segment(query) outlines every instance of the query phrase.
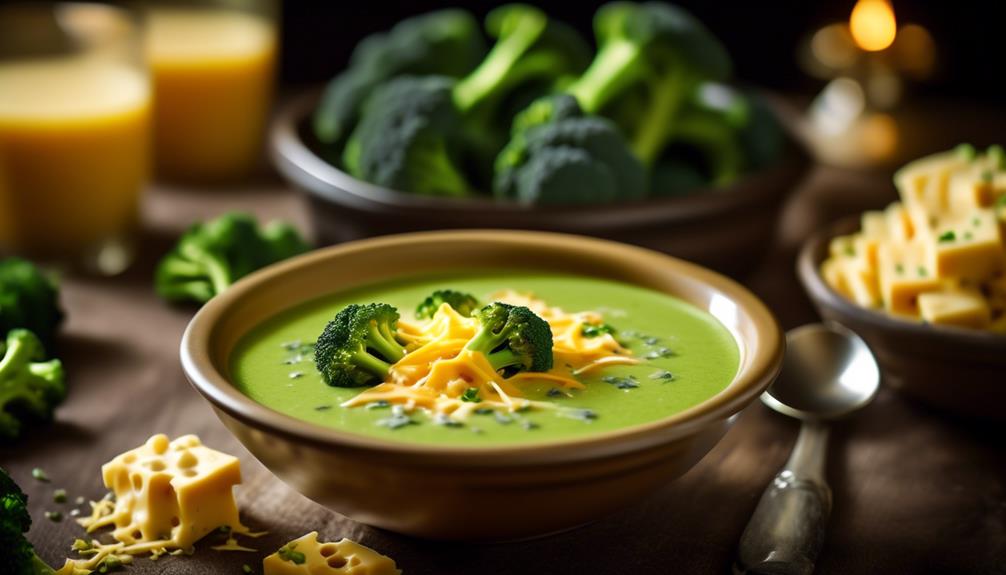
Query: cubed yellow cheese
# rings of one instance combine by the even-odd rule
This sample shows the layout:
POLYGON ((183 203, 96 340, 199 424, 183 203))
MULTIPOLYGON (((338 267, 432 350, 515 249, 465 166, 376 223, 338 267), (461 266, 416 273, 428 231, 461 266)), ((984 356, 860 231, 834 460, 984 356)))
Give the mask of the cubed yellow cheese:
POLYGON ((976 209, 993 207, 996 197, 996 182, 994 178, 985 178, 985 173, 977 174, 972 170, 955 173, 951 178, 949 211, 956 214, 966 214, 976 209))
POLYGON ((997 275, 1006 269, 1006 255, 999 226, 993 211, 989 209, 976 210, 965 216, 943 221, 936 231, 936 239, 933 245, 935 268, 935 272, 938 277, 977 282, 981 282, 997 275))
POLYGON ((869 267, 863 257, 843 259, 841 263, 841 273, 852 300, 860 306, 871 308, 880 306, 881 300, 878 280, 875 268, 869 267))
POLYGON ((881 211, 867 211, 862 214, 861 219, 861 230, 860 234, 865 237, 881 239, 886 239, 888 236, 888 232, 885 212, 881 211))
POLYGON ((990 309, 981 294, 974 290, 957 289, 940 292, 924 293, 919 295, 918 302, 921 316, 923 320, 931 324, 983 329, 989 326, 991 319, 990 309))
POLYGON ((912 220, 907 209, 902 204, 894 203, 885 210, 885 218, 887 222, 888 236, 892 241, 903 242, 910 241, 914 235, 914 230, 912 220))
POLYGON ((925 292, 939 291, 942 287, 941 281, 934 275, 930 265, 930 258, 926 246, 918 241, 900 244, 892 243, 882 245, 878 253, 881 298, 887 310, 894 314, 915 317, 919 316, 918 296, 925 292))
POLYGON ((154 435, 144 445, 119 455, 101 468, 105 485, 114 492, 116 499, 113 513, 115 528, 112 536, 127 545, 163 540, 168 547, 187 548, 213 530, 226 525, 238 533, 247 531, 239 522, 238 511, 233 495, 233 486, 242 482, 238 458, 203 446, 198 437, 189 434, 171 441, 164 435, 154 435))
POLYGON ((945 208, 951 174, 968 167, 971 162, 954 150, 931 155, 911 162, 896 172, 893 178, 905 204, 917 204, 925 206, 927 210, 939 211, 945 208))
POLYGON ((829 253, 831 257, 840 258, 855 256, 855 236, 851 235, 847 236, 838 236, 832 239, 829 244, 829 253))
POLYGON ((846 282, 842 269, 842 263, 846 260, 832 257, 826 260, 822 265, 822 274, 827 284, 831 286, 838 293, 850 299, 852 298, 852 294, 846 282))
POLYGON ((347 539, 332 543, 322 543, 317 540, 318 532, 313 532, 287 544, 281 549, 263 560, 264 575, 400 575, 400 571, 393 560, 367 547, 347 539))

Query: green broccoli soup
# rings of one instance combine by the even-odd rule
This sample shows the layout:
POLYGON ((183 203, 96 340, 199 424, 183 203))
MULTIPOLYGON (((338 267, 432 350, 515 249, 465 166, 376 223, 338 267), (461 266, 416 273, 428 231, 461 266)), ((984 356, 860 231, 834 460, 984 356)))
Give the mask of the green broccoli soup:
POLYGON ((258 326, 238 343, 231 360, 231 378, 242 392, 263 405, 302 420, 348 432, 392 440, 425 444, 498 445, 575 438, 659 420, 698 404, 726 388, 737 372, 740 353, 729 331, 712 316, 676 298, 623 283, 595 278, 530 271, 498 271, 421 277, 366 286, 305 303, 258 326))

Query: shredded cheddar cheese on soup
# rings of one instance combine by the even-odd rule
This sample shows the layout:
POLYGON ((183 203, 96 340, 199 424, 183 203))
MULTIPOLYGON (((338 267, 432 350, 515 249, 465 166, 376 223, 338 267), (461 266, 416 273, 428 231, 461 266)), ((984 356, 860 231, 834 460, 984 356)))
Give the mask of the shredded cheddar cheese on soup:
POLYGON ((585 385, 575 377, 602 367, 637 363, 636 359, 609 332, 586 338, 582 333, 585 325, 596 325, 603 322, 602 314, 594 311, 568 313, 528 294, 504 291, 493 296, 493 301, 527 307, 549 324, 553 338, 554 368, 547 372, 520 372, 507 377, 496 371, 482 353, 464 348, 479 330, 478 320, 462 316, 449 305, 443 304, 428 322, 398 321, 398 335, 406 346, 407 354, 391 367, 388 379, 343 403, 342 407, 356 407, 379 402, 404 406, 405 410, 426 409, 435 415, 463 422, 476 410, 515 411, 529 409, 556 409, 553 403, 526 399, 520 385, 529 381, 547 381, 565 389, 583 389, 585 385))

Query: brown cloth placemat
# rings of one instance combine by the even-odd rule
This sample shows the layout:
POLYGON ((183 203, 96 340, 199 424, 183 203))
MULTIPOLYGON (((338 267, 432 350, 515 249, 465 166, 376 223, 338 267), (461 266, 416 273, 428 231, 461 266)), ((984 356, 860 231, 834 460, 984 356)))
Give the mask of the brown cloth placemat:
MULTIPOLYGON (((321 508, 277 480, 240 446, 184 378, 178 362, 178 341, 193 309, 167 306, 155 297, 150 282, 154 261, 190 222, 236 208, 249 209, 263 217, 287 217, 304 224, 301 201, 279 183, 243 193, 154 189, 145 202, 146 233, 141 262, 123 277, 112 279, 67 277, 63 294, 68 317, 59 351, 67 367, 72 390, 54 425, 39 430, 14 447, 0 448, 0 461, 29 492, 35 524, 30 534, 43 558, 59 565, 82 530, 68 518, 57 524, 43 518, 44 510, 60 510, 67 516, 76 496, 101 497, 100 465, 155 433, 199 435, 207 445, 240 456, 245 480, 236 493, 245 524, 271 533, 250 543, 259 553, 221 553, 201 542, 194 557, 139 558, 126 572, 175 574, 240 573, 245 563, 260 573, 261 559, 287 541, 315 529, 326 539, 352 538, 394 557, 407 574, 711 574, 728 572, 737 541, 765 485, 785 461, 798 426, 756 403, 743 413, 723 441, 689 473, 640 504, 588 526, 556 536, 518 543, 487 545, 425 542, 366 527, 321 508), (29 474, 36 465, 45 469, 53 483, 37 483, 29 474), (52 490, 66 488, 70 504, 52 503, 52 490)), ((865 413, 835 428, 827 475, 834 490, 835 506, 818 574, 1006 574, 1006 466, 1001 427, 952 420, 885 390, 865 413)), ((767 301, 787 328, 816 319, 793 274, 793 249, 809 231, 839 215, 886 203, 891 193, 885 179, 818 169, 789 204, 773 254, 746 283, 767 301)))

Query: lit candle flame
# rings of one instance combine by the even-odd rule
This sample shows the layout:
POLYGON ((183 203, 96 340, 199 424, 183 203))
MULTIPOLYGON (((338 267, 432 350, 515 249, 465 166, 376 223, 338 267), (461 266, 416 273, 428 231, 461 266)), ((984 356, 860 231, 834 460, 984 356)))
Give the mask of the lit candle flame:
POLYGON ((885 0, 858 0, 852 11, 849 24, 852 37, 858 46, 867 51, 880 51, 886 49, 894 42, 896 35, 896 21, 893 9, 889 2, 885 0))

